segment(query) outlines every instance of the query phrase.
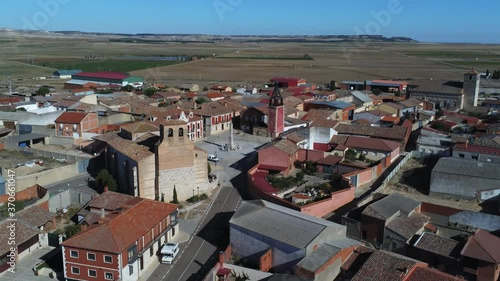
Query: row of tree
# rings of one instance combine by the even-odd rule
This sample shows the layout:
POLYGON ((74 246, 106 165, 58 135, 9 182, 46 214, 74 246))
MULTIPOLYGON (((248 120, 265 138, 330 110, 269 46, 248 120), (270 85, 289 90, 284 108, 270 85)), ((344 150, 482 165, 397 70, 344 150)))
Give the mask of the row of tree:
MULTIPOLYGON (((494 70, 492 74, 491 75, 491 79, 494 79, 499 80, 500 78, 500 71, 498 70, 494 70)), ((490 73, 489 68, 486 72, 486 77, 489 77, 490 75, 490 73)))

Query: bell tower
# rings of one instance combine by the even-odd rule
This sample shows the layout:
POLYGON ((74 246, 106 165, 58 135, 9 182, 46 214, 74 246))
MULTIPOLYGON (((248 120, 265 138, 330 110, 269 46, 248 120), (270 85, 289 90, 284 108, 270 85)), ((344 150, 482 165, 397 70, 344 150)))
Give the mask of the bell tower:
POLYGON ((478 105, 478 101, 480 86, 480 75, 476 70, 472 69, 473 70, 465 74, 464 75, 463 89, 464 99, 464 105, 466 108, 469 107, 475 107, 478 105))
POLYGON ((269 100, 269 104, 268 109, 269 107, 268 126, 268 135, 273 138, 278 137, 284 130, 284 123, 285 113, 283 101, 283 97, 281 95, 280 89, 277 83, 269 100))

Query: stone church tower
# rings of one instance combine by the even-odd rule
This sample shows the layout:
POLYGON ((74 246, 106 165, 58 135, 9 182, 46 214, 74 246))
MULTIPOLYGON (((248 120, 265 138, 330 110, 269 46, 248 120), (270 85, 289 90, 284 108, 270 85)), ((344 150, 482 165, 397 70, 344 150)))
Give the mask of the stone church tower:
POLYGON ((469 72, 465 74, 464 75, 463 89, 464 97, 464 107, 466 108, 471 107, 475 107, 478 105, 478 101, 480 85, 480 74, 476 71, 473 69, 469 72))
POLYGON ((167 202, 171 200, 173 196, 173 189, 176 188, 179 200, 183 200, 195 195, 207 192, 208 173, 207 162, 207 152, 197 147, 189 140, 187 132, 186 122, 179 120, 164 121, 160 125, 160 140, 155 149, 156 164, 155 171, 155 197, 160 198, 164 196, 167 202))

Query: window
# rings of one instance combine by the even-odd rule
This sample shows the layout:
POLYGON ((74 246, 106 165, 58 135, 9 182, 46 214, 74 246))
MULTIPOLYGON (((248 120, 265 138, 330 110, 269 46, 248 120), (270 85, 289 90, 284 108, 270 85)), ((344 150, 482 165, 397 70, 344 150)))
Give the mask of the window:
POLYGON ((63 124, 59 124, 59 128, 62 130, 64 127, 64 125, 63 124))
POLYGON ((183 128, 179 128, 179 132, 178 135, 179 137, 183 137, 184 133, 184 129, 183 128))
POLYGON ((461 158, 464 158, 466 156, 463 154, 459 154, 460 159, 461 158))
POLYGON ((153 247, 154 246, 150 247, 150 257, 152 257, 154 253, 154 251, 153 247))
POLYGON ((73 126, 73 131, 76 131, 78 127, 77 123, 76 125, 75 123, 73 126))
POLYGON ((112 256, 106 255, 104 257, 104 262, 107 263, 112 263, 112 256))
POLYGON ((78 251, 74 250, 71 250, 70 252, 70 256, 73 258, 78 258, 79 256, 78 251))
POLYGON ((168 137, 173 137, 173 129, 168 129, 168 137))
POLYGON ((91 277, 95 278, 97 277, 97 273, 96 270, 89 269, 88 272, 88 276, 91 277))
POLYGON ((472 159, 477 160, 478 160, 478 155, 472 155, 472 159))
POLYGON ((93 253, 87 253, 87 259, 93 261, 97 260, 96 259, 96 255, 93 253))
POLYGON ((79 275, 80 273, 80 269, 77 267, 71 267, 71 270, 72 274, 79 275))
POLYGON ((106 280, 113 280, 113 273, 105 272, 105 276, 104 274, 106 280))
POLYGON ((129 275, 132 275, 134 271, 133 266, 134 265, 129 265, 129 275))

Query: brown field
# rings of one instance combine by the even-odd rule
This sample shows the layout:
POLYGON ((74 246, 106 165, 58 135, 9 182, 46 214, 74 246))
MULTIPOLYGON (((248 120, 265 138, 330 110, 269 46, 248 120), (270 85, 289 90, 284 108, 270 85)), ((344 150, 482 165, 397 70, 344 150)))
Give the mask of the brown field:
POLYGON ((18 78, 29 78, 46 75, 52 71, 51 65, 63 62, 83 62, 85 56, 91 54, 108 60, 125 55, 145 56, 174 55, 212 56, 212 58, 187 62, 173 65, 135 71, 131 71, 132 75, 142 76, 149 82, 162 82, 166 83, 195 82, 203 85, 221 81, 233 83, 239 82, 261 83, 275 76, 293 76, 305 78, 312 83, 328 83, 332 80, 360 80, 381 78, 388 79, 423 78, 446 79, 461 79, 463 72, 474 67, 480 71, 500 69, 500 45, 467 45, 400 43, 371 43, 358 47, 353 43, 249 43, 229 41, 223 41, 216 43, 110 43, 104 38, 17 38, 0 41, 0 82, 7 76, 18 78), (28 64, 30 60, 38 64, 42 63, 48 67, 39 67, 28 64), (300 60, 306 54, 315 60, 300 60))

